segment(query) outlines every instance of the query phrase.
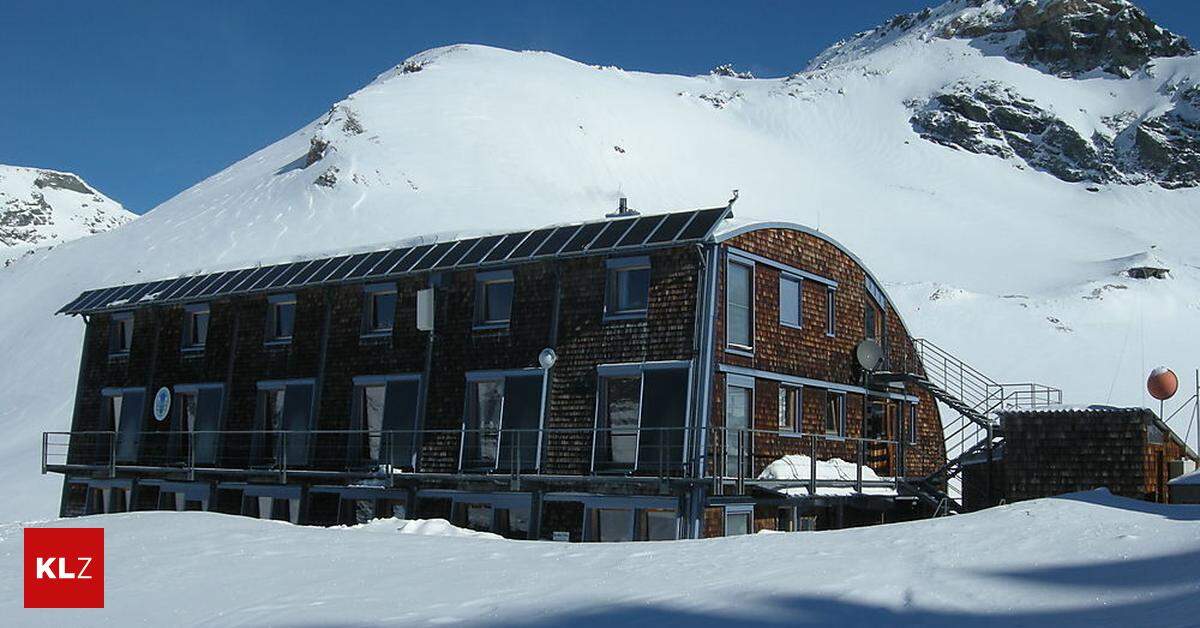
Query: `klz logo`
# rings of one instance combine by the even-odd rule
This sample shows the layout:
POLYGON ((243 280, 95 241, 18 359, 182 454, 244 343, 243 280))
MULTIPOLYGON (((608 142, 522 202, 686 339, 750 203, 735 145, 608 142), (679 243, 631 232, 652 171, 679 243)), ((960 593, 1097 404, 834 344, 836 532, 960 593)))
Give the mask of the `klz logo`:
POLYGON ((29 608, 102 608, 104 604, 104 553, 102 528, 30 528, 23 528, 24 554, 24 607, 29 608))

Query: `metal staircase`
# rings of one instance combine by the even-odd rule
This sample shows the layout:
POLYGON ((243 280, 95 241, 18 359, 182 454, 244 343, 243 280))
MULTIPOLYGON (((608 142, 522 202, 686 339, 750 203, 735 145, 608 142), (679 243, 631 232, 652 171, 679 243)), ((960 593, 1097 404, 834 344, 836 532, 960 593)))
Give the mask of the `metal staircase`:
POLYGON ((1061 390, 1037 383, 999 383, 926 339, 914 339, 914 353, 901 360, 902 364, 891 364, 891 371, 873 373, 872 383, 876 385, 899 383, 913 384, 926 390, 945 407, 953 411, 951 420, 943 413, 944 440, 947 462, 927 476, 903 478, 900 482, 901 488, 936 508, 938 513, 950 514, 961 509, 963 497, 960 475, 966 463, 979 457, 991 461, 1003 443, 1003 433, 997 415, 1000 411, 1033 408, 1062 403, 1061 390))

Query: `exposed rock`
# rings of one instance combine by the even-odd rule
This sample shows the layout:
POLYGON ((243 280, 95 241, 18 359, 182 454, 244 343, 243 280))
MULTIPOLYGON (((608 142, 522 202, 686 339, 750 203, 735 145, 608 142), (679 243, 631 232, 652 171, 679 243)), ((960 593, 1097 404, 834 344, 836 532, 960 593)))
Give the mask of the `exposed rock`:
POLYGON ((737 71, 731 64, 723 64, 712 69, 709 73, 710 75, 715 76, 728 77, 742 79, 752 79, 756 77, 749 71, 741 72, 737 71))
POLYGON ((1125 275, 1131 278, 1138 279, 1166 279, 1170 273, 1169 269, 1165 268, 1146 266, 1140 266, 1138 267, 1132 267, 1123 272, 1125 275))
POLYGON ((329 147, 328 141, 318 137, 313 137, 310 141, 310 148, 305 157, 304 165, 307 167, 321 160, 324 156, 326 151, 329 147))
POLYGON ((63 173, 47 171, 40 171, 33 184, 40 189, 48 188, 68 190, 85 194, 95 194, 95 192, 74 175, 67 173, 63 173))
POLYGON ((716 92, 705 94, 700 94, 698 97, 712 105, 716 108, 721 109, 727 107, 733 100, 742 98, 742 93, 739 91, 733 93, 724 90, 720 90, 716 92))
POLYGON ((910 119, 914 129, 924 138, 950 147, 1012 160, 1019 159, 1029 166, 1070 182, 1124 180, 1125 175, 1116 169, 1113 144, 1111 139, 1098 135, 1087 139, 1056 115, 999 83, 988 82, 980 85, 956 84, 946 91, 936 95, 910 119))
POLYGON ((314 184, 324 187, 332 188, 337 182, 337 176, 340 170, 334 166, 329 168, 320 175, 314 180, 314 184))

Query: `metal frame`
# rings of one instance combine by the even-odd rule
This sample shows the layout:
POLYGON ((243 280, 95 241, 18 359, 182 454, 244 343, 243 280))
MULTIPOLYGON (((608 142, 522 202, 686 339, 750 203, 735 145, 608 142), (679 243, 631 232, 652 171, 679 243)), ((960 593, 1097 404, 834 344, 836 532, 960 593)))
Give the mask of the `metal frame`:
MULTIPOLYGON (((635 363, 612 363, 596 365, 597 386, 593 425, 593 434, 600 433, 601 410, 606 400, 604 389, 604 379, 612 377, 628 377, 636 375, 639 379, 638 412, 638 422, 634 432, 636 436, 633 465, 627 472, 637 471, 640 452, 645 385, 645 371, 688 368, 688 389, 692 389, 693 379, 693 362, 689 360, 666 360, 635 363)), ((683 428, 686 434, 691 427, 693 404, 691 395, 687 395, 683 428)), ((589 469, 591 473, 596 473, 597 438, 593 435, 591 458, 589 469)), ((684 438, 680 463, 685 465, 690 455, 690 439, 684 438)), ((611 444, 611 432, 613 428, 609 425, 608 430, 611 444)))

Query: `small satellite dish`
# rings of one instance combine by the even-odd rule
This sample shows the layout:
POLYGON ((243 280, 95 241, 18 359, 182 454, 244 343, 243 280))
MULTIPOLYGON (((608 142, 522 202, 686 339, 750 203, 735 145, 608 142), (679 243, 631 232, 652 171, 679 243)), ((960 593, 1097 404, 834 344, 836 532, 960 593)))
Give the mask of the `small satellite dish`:
POLYGON ((877 371, 882 365, 884 358, 883 350, 879 343, 871 339, 865 339, 858 344, 855 352, 858 363, 865 371, 872 372, 877 371))
POLYGON ((541 351, 538 357, 539 364, 544 369, 548 370, 554 366, 557 360, 557 354, 552 348, 546 348, 541 351))

